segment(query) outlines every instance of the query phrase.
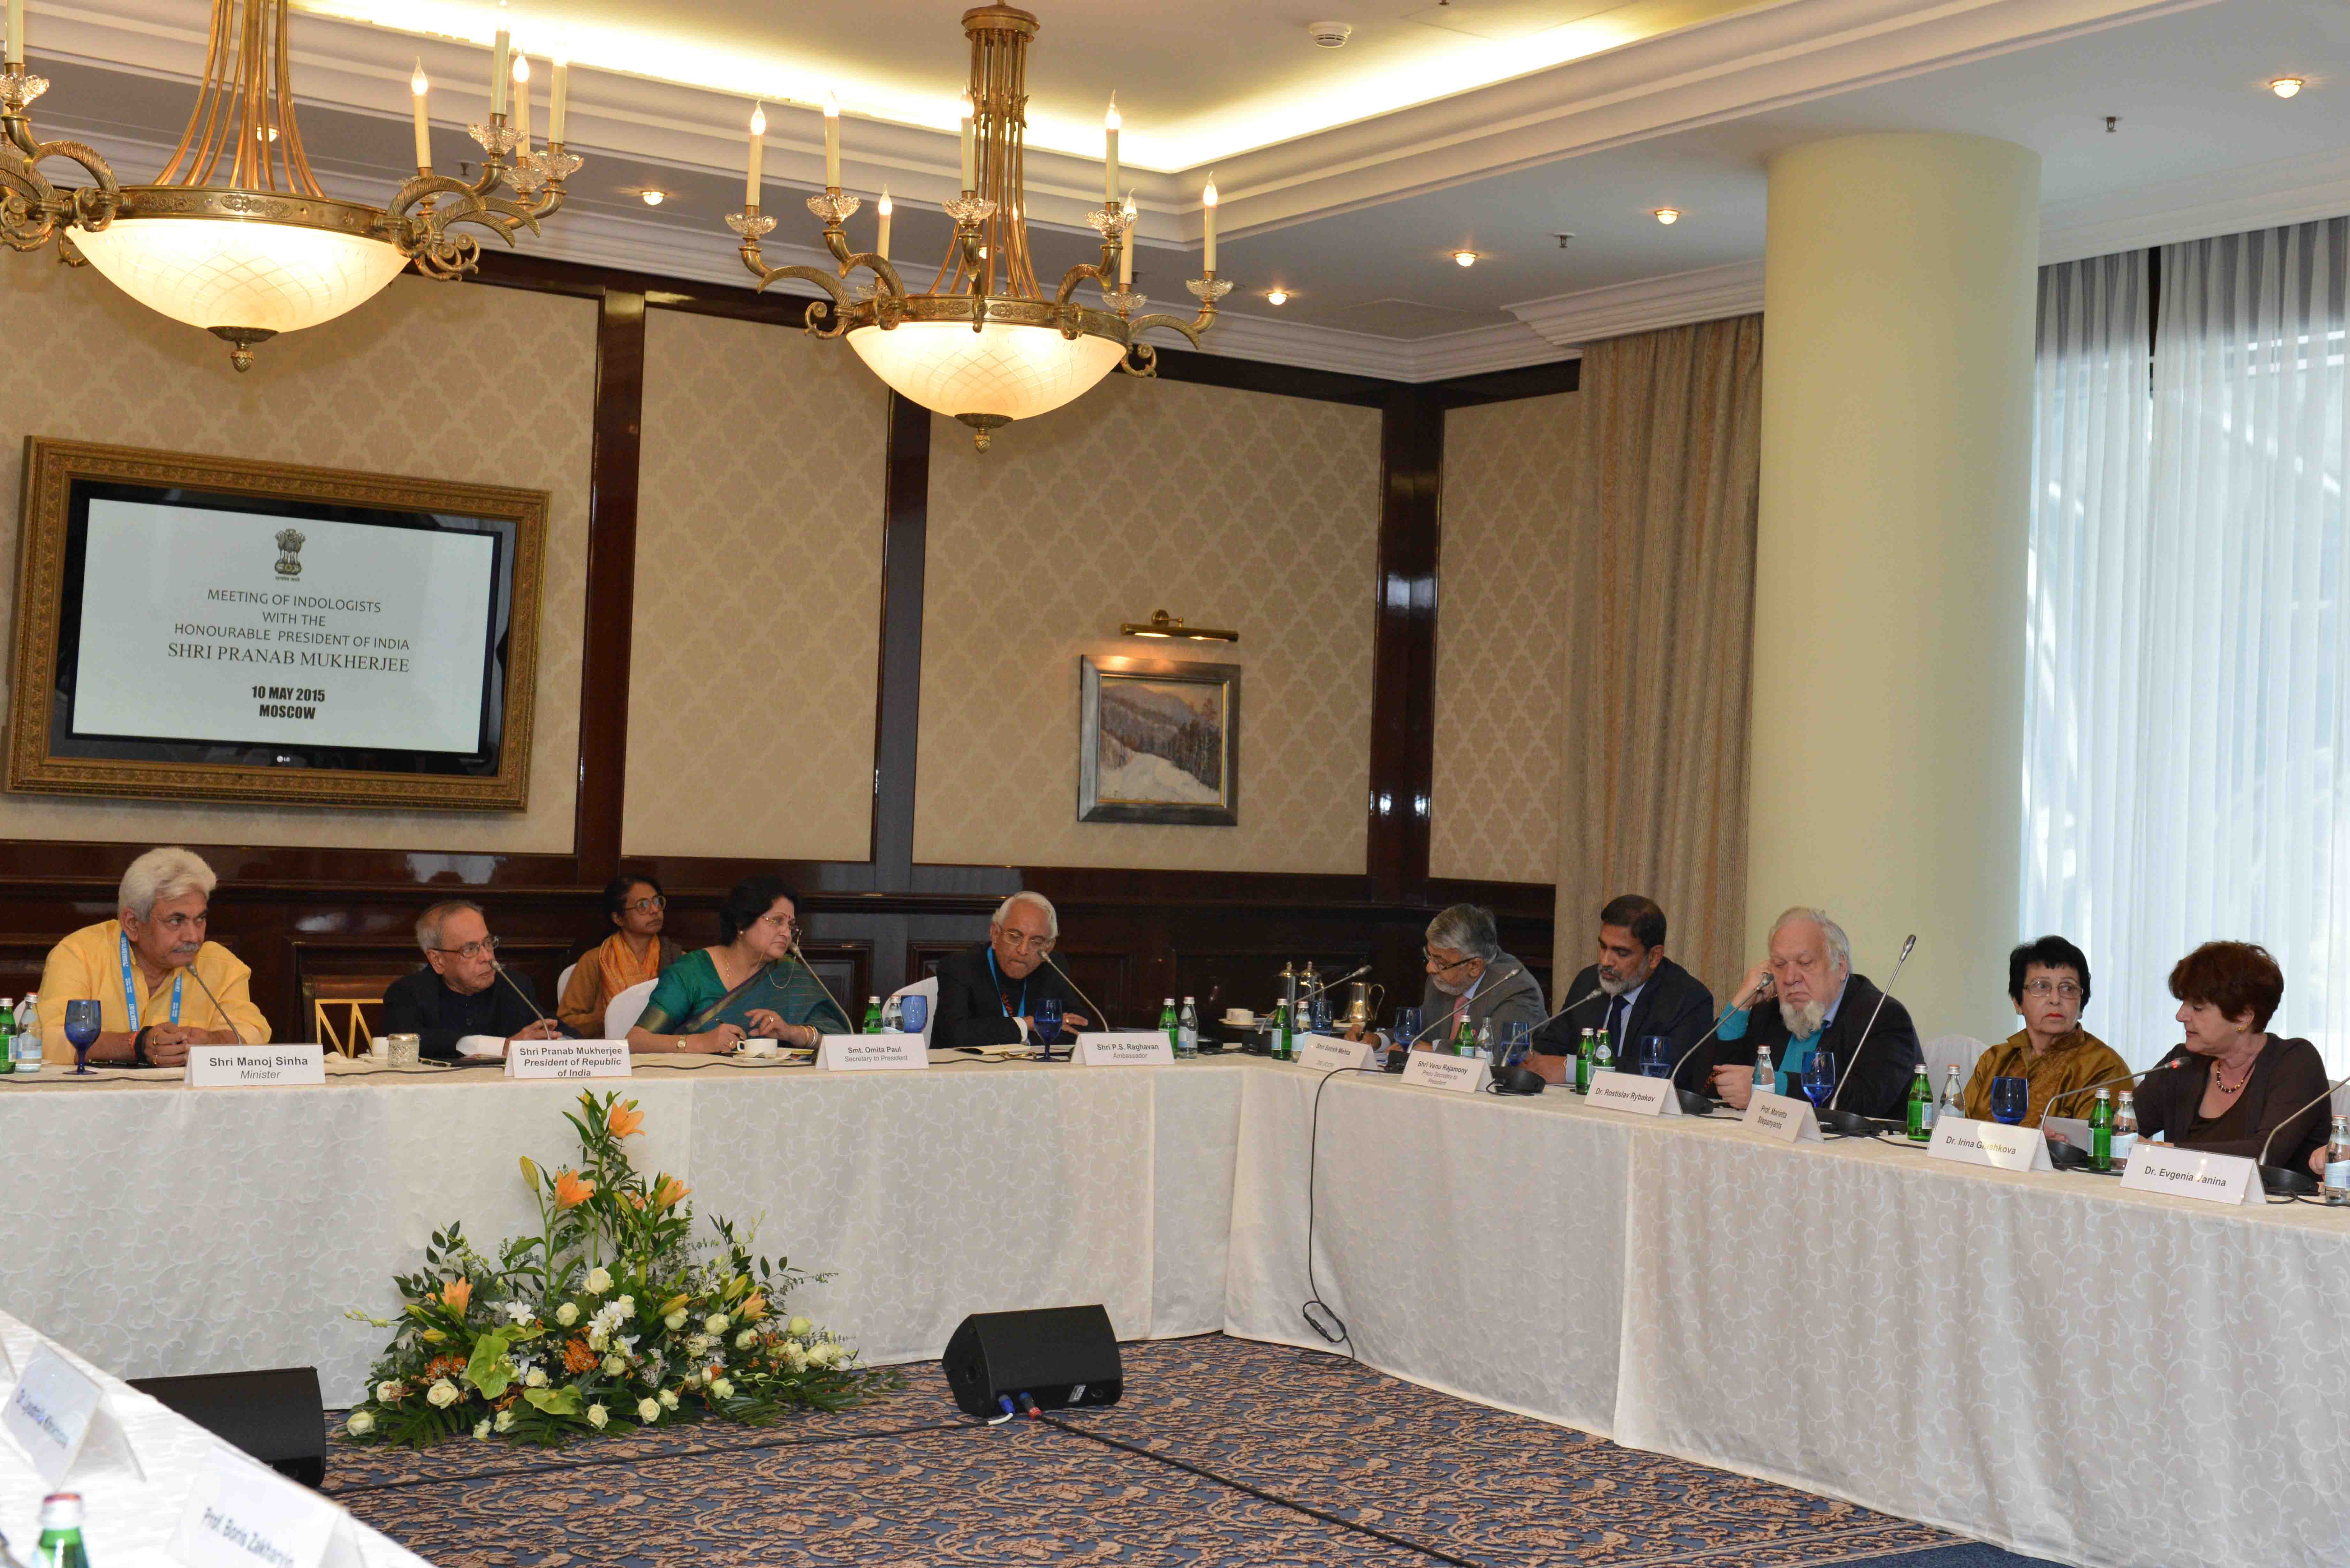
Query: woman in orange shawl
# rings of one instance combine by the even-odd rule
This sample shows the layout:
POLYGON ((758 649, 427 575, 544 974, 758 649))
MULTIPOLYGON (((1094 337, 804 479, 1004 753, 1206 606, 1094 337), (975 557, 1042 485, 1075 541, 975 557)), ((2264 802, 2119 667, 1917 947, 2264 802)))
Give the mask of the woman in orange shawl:
POLYGON ((586 1038, 601 1037, 606 1009, 612 999, 630 985, 654 980, 681 955, 680 945, 662 935, 666 899, 659 882, 650 877, 619 877, 605 889, 605 907, 617 931, 578 960, 558 1003, 558 1017, 586 1038))

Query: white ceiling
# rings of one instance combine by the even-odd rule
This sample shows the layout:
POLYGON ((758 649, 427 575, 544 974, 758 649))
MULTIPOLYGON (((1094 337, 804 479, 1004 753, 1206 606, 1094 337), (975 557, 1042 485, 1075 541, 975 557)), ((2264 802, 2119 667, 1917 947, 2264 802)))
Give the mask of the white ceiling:
MULTIPOLYGON (((2315 0, 1794 0, 1742 6, 1706 3, 1709 19, 1606 51, 1234 154, 1221 169, 1223 275, 1241 282, 1211 343, 1231 352, 1416 379, 1555 358, 1594 336, 1759 306, 1767 159, 1779 149, 1826 136, 1880 130, 1952 130, 2006 137, 2043 155, 2044 256, 2053 259, 2350 211, 2349 3, 2315 0), (2311 80, 2289 103, 2262 86, 2287 72, 2311 80), (1486 257, 1464 271, 1447 254, 1466 244, 1486 257), (1296 292, 1281 310, 1260 296, 1274 283, 1296 292), (1687 214, 1668 229, 1648 215, 1668 203, 1687 214)), ((1180 13, 1102 0, 1044 10, 1032 89, 1094 117, 1114 84, 1131 129, 1149 110, 1236 105, 1365 50, 1364 81, 1377 80, 1405 37, 1437 62, 1460 51, 1408 15, 1419 0, 1212 0, 1180 13), (1315 58, 1303 23, 1327 16, 1357 23, 1357 41, 1315 58)), ((575 72, 573 146, 589 156, 568 208, 529 249, 658 273, 746 282, 721 216, 741 200, 740 100, 723 93, 581 68, 575 72), (674 192, 657 213, 631 194, 649 183, 674 192)), ((55 84, 36 122, 45 136, 83 135, 141 177, 176 137, 201 52, 201 0, 117 0, 105 16, 34 5, 33 54, 55 84)), ((487 72, 479 48, 315 17, 296 24, 305 137, 329 188, 377 198, 400 172, 409 62, 421 52, 435 80, 436 162, 472 152, 458 126, 486 107, 467 85, 487 72)), ((813 0, 764 24, 748 0, 690 7, 594 0, 654 38, 770 26, 807 40, 808 58, 864 60, 869 77, 961 71, 960 5, 931 0, 813 0), (887 63, 874 38, 905 39, 909 63, 887 63)), ((894 189, 900 261, 941 254, 947 232, 934 203, 955 184, 952 133, 877 120, 851 120, 845 138, 849 186, 894 189)), ((1199 213, 1188 169, 1142 175, 1141 289, 1170 302, 1198 265, 1199 213)), ((1030 158, 1030 207, 1041 274, 1095 254, 1078 219, 1099 190, 1094 161, 1036 151, 1030 158)), ((779 108, 769 138, 767 208, 783 218, 769 259, 813 260, 816 228, 785 186, 816 183, 816 117, 779 108)))

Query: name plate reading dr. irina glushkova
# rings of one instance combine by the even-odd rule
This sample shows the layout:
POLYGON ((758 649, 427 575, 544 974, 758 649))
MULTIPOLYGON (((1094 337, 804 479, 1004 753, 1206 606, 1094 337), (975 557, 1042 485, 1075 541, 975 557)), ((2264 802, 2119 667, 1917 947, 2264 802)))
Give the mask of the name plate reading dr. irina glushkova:
POLYGON ((325 1084, 323 1047, 317 1044, 248 1045, 202 1044, 190 1046, 184 1085, 192 1088, 285 1086, 317 1086, 325 1084))

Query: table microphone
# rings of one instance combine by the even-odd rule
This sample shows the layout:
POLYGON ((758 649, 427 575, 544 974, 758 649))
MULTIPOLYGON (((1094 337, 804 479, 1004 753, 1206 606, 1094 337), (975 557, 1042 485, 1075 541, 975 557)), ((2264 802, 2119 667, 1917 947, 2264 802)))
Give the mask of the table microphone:
POLYGON ((2345 1084, 2350 1084, 2350 1075, 2331 1084, 2318 1096, 2305 1103, 2278 1123, 2262 1145, 2256 1163, 2263 1189, 2267 1193, 2297 1196, 2314 1196, 2320 1190, 2319 1183, 2310 1173, 2298 1168, 2272 1166, 2268 1162, 2269 1154, 2279 1134, 2308 1110, 2324 1101, 2345 1084))
MULTIPOLYGON (((1520 1064, 1496 1065, 1492 1068, 1495 1093, 1508 1095, 1536 1095, 1544 1092, 1548 1084, 1533 1069, 1520 1064)), ((1541 1029, 1571 1012, 1590 1001, 1606 993, 1603 986, 1595 986, 1590 992, 1536 1023, 1528 1032, 1529 1052, 1533 1035, 1541 1029)))
POLYGON ((247 1044, 243 1038, 241 1030, 232 1016, 228 1014, 192 964, 182 966, 185 972, 197 981, 199 987, 218 1013, 228 1025, 240 1045, 247 1044))
POLYGON ((1044 955, 1044 961, 1053 969, 1088 1006, 1094 1009, 1093 1016, 1098 1028, 1107 1031, 1112 1028, 1107 1013, 1090 998, 1066 971, 1058 965, 1048 952, 1044 955))
POLYGON ((1914 932, 1906 939, 1890 978, 1880 991, 1878 1002, 1852 1052, 1826 1109, 1817 1118, 1845 1136, 1869 1137, 1878 1129, 1878 1121, 1856 1113, 1842 1113, 1837 1107, 1843 1088, 1848 1085, 1875 1023, 1918 940, 1914 932))
POLYGON ((816 984, 843 1022, 844 1033, 856 1033, 856 1026, 846 1009, 842 1007, 833 996, 828 988, 806 960, 795 934, 788 950, 788 954, 796 961, 816 984))
MULTIPOLYGON (((1714 1038, 1731 1012, 1739 1010, 1734 999, 1705 1033, 1677 1059, 1667 1077, 1668 1083, 1676 1083, 1675 1091, 1684 1114, 1693 1116, 1711 1116, 1716 1102, 1705 1092, 1678 1088, 1677 1082, 1679 1071, 1707 1041, 1714 1038)), ((1763 991, 1754 999, 1757 1006, 1771 989, 1766 981, 1763 991)))
MULTIPOLYGON (((2184 1059, 2179 1054, 2186 1049, 2181 1044, 2148 1069, 2063 1092, 2052 1097, 2043 1111, 2043 1126, 2061 1101, 2102 1088, 2137 1083, 2157 1072, 2176 1066, 2184 1059)), ((2052 1141, 2047 1145, 2052 1165, 2060 1170, 2088 1167, 2092 1159, 2089 1151, 2076 1147, 2068 1141, 2052 1141)))
POLYGON ((539 1024, 554 1028, 556 1032, 548 1038, 560 1038, 560 1027, 545 1015, 530 994, 523 990, 503 964, 493 959, 494 971, 529 1008, 539 1024))

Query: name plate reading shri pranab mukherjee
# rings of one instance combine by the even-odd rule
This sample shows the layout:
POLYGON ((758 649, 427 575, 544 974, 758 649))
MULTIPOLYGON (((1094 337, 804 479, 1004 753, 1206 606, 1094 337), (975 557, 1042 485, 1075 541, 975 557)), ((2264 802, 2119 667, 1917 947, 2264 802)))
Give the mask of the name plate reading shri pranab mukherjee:
POLYGON ((627 1040, 514 1040, 508 1044, 504 1054, 505 1077, 519 1079, 577 1079, 631 1076, 632 1064, 627 1040))

